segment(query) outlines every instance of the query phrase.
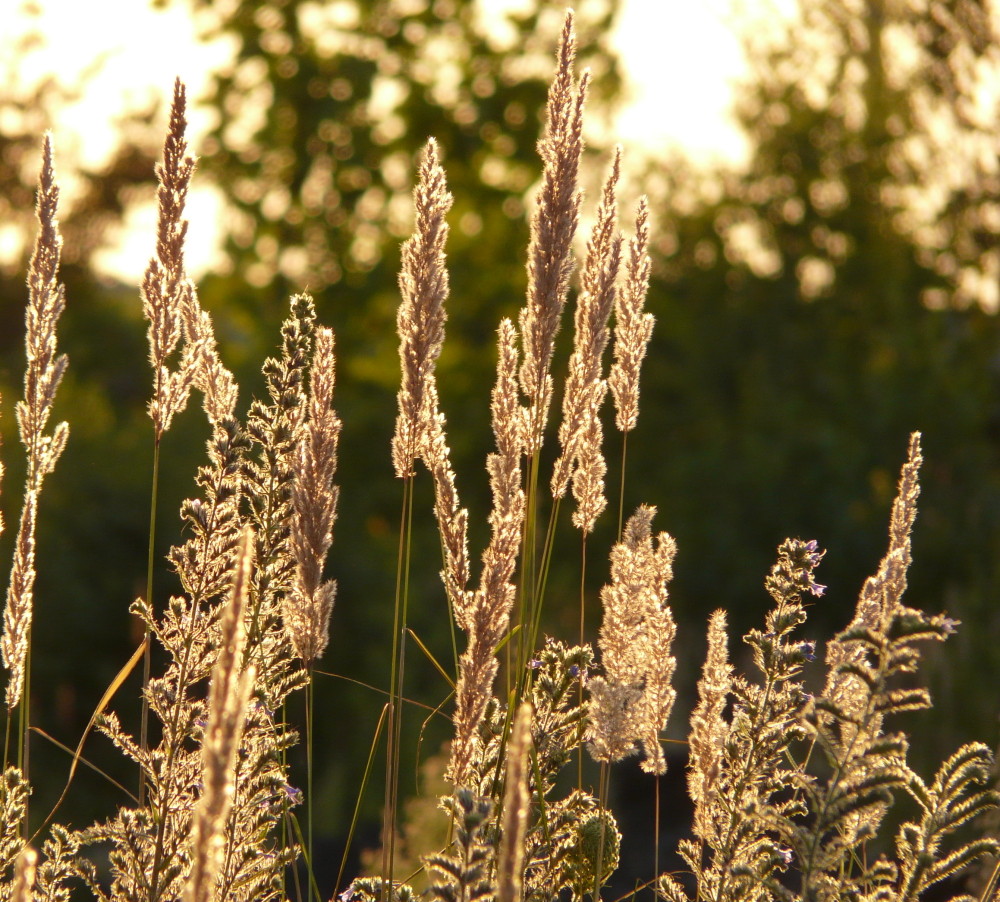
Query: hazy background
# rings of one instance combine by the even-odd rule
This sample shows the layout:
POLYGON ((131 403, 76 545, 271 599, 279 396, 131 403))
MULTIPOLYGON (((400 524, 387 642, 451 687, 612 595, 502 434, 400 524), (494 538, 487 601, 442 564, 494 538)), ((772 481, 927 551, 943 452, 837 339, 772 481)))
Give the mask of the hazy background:
MULTIPOLYGON (((625 509, 651 502, 680 546, 671 598, 680 627, 679 703, 668 734, 683 739, 709 612, 727 606, 735 637, 761 621, 768 601, 761 584, 785 535, 814 538, 829 551, 818 576, 830 591, 812 606, 806 634, 821 641, 849 621, 858 590, 885 550, 888 512, 910 431, 924 431, 925 459, 910 603, 958 617, 966 626, 926 666, 938 707, 912 722, 915 758, 928 763, 974 735, 996 745, 1000 567, 1000 411, 998 106, 1000 61, 993 5, 977 0, 804 0, 769 5, 602 0, 578 5, 581 62, 594 70, 585 170, 588 217, 615 139, 624 142, 628 167, 621 222, 628 232, 639 192, 652 201, 655 273, 648 304, 659 320, 644 375, 640 427, 630 440, 625 509)), ((172 79, 179 73, 190 87, 192 147, 200 156, 187 255, 246 403, 263 389, 258 366, 276 344, 289 293, 307 288, 338 337, 342 507, 329 569, 341 586, 319 683, 317 809, 329 859, 339 856, 386 681, 400 487, 393 482, 388 454, 398 377, 394 323, 399 243, 408 235, 414 159, 429 134, 439 138, 455 204, 451 219, 449 335, 438 373, 463 503, 471 509, 471 548, 482 547, 489 502, 485 473, 494 327, 523 303, 526 218, 540 166, 534 149, 563 5, 527 0, 510 9, 440 0, 218 2, 171 0, 150 11, 141 2, 102 3, 100 19, 79 3, 21 3, 0 37, 0 382, 6 475, 0 499, 8 525, 18 522, 21 461, 12 414, 23 370, 23 283, 41 133, 52 127, 60 179, 68 303, 59 341, 71 359, 56 415, 71 422, 70 444, 41 499, 32 693, 41 727, 73 746, 102 692, 139 641, 127 605, 144 587, 151 452, 145 336, 136 283, 153 248, 152 167, 160 152, 172 79)), ((165 438, 158 555, 179 540, 177 506, 191 490, 207 431, 194 409, 165 438)), ((439 654, 448 646, 428 487, 424 484, 411 609, 415 631, 439 654)), ((551 584, 549 632, 573 636, 578 543, 566 516, 551 584)), ((652 789, 626 764, 614 790, 627 837, 643 835, 652 789)), ((414 774, 448 736, 447 722, 408 720, 407 792, 428 789, 414 774)), ((80 774, 65 816, 78 826, 123 802, 98 775, 80 774)), ((616 518, 608 515, 591 543, 592 630, 616 518)), ((35 759, 57 777, 37 788, 37 812, 57 795, 68 756, 39 739, 35 759)), ((432 667, 413 653, 407 691, 435 705, 446 692, 432 667)), ((122 780, 136 778, 98 736, 86 752, 122 780)), ((672 806, 682 805, 683 745, 662 790, 672 806)), ((373 784, 362 805, 367 843, 381 800, 373 784)), ((625 880, 650 877, 646 849, 624 866, 625 880)), ((138 712, 134 681, 114 703, 126 721, 138 712)), ((160 605, 177 584, 162 567, 154 601, 160 605)), ((608 428, 609 472, 617 472, 620 438, 608 428)), ((9 560, 10 529, 0 540, 0 560, 9 560)))

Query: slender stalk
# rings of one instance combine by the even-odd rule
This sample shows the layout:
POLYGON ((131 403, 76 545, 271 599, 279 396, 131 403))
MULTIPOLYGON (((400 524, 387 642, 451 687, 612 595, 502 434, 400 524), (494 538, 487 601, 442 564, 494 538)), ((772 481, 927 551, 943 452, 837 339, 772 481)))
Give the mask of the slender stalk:
MULTIPOLYGON (((600 898, 600 891, 603 883, 602 876, 604 869, 604 864, 603 860, 605 848, 606 826, 602 819, 601 825, 594 879, 594 886, 593 901, 597 902, 600 898)), ((599 810, 608 810, 608 803, 610 780, 610 767, 607 761, 602 761, 599 780, 599 810)))
POLYGON ((401 734, 402 708, 402 691, 408 599, 409 575, 412 545, 412 526, 414 479, 411 473, 405 477, 398 554, 393 629, 385 793, 385 805, 383 822, 382 899, 389 900, 393 877, 396 812, 398 800, 399 759, 399 742, 401 734))
POLYGON ((653 876, 654 884, 659 876, 659 851, 660 829, 660 774, 655 774, 654 809, 654 836, 653 859, 654 863, 653 876))
MULTIPOLYGON (((158 479, 160 459, 160 435, 154 436, 154 444, 147 562, 146 599, 152 611, 152 603, 157 505, 158 495, 158 479)), ((145 649, 143 663, 142 703, 140 733, 140 747, 144 753, 148 750, 148 734, 149 706, 147 691, 151 675, 151 629, 147 622, 145 630, 145 649)), ((139 807, 145 806, 146 778, 145 772, 140 766, 139 807)))
POLYGON ((620 476, 619 499, 618 527, 617 534, 620 541, 622 535, 625 488, 625 482, 628 432, 624 431, 622 441, 622 450, 620 476))
MULTIPOLYGON (((585 592, 587 549, 587 531, 581 531, 581 563, 579 609, 579 645, 583 647, 585 639, 585 592)), ((577 751, 577 789, 583 791, 583 771, 584 749, 583 744, 579 744, 577 751)), ((584 707, 584 680, 580 679, 578 687, 578 701, 580 708, 584 707)), ((604 774, 602 769, 602 780, 604 774)))
POLYGON ((361 805, 366 787, 370 778, 381 732, 385 724, 392 704, 388 702, 383 708, 376 727, 358 794, 340 865, 335 886, 334 898, 338 898, 349 852, 359 818, 361 805))
MULTIPOLYGON (((19 767, 26 782, 30 783, 30 753, 29 744, 30 722, 31 665, 32 659, 31 627, 28 631, 28 641, 25 659, 25 667, 23 695, 19 710, 19 767)), ((29 823, 30 794, 25 798, 22 825, 23 835, 30 835, 29 823)))
POLYGON ((305 713, 306 733, 307 785, 306 789, 307 823, 306 843, 307 851, 307 864, 311 875, 313 868, 313 826, 314 822, 313 777, 313 736, 314 714, 314 698, 315 688, 313 680, 313 667, 311 661, 307 667, 308 673, 308 682, 306 686, 306 709, 305 713))

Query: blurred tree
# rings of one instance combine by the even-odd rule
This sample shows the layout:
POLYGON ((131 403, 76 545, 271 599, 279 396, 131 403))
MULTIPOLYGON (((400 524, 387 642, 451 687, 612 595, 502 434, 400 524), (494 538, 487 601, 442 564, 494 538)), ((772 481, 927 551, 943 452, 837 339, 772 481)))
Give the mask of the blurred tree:
POLYGON ((818 634, 847 622, 856 592, 884 549, 888 509, 909 431, 924 430, 927 461, 915 538, 914 601, 925 608, 948 610, 971 624, 955 641, 966 653, 949 649, 950 672, 937 675, 939 703, 934 729, 918 736, 931 755, 996 718, 994 700, 974 691, 976 670, 1000 637, 1000 620, 990 613, 999 590, 1000 501, 997 288, 997 114, 982 94, 1000 69, 1000 49, 992 38, 993 11, 971 2, 918 4, 899 0, 800 0, 796 15, 776 28, 747 29, 749 73, 735 109, 751 143, 747 166, 703 173, 679 160, 650 169, 646 181, 662 212, 656 309, 660 318, 645 396, 664 412, 669 452, 637 438, 637 454, 668 463, 661 501, 679 538, 678 580, 703 609, 735 602, 740 629, 755 621, 761 604, 750 574, 765 574, 774 545, 790 531, 818 540, 831 551, 821 570, 831 592, 811 612, 818 634))

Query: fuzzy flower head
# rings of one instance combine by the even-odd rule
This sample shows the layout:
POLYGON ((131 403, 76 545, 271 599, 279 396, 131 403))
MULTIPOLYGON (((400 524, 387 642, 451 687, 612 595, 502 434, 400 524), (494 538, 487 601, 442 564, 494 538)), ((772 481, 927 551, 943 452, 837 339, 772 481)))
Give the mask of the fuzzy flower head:
POLYGON ((804 593, 808 593, 818 597, 823 595, 827 587, 815 582, 813 574, 826 552, 820 549, 815 540, 787 539, 778 549, 778 560, 764 583, 768 591, 778 604, 792 602, 804 593))

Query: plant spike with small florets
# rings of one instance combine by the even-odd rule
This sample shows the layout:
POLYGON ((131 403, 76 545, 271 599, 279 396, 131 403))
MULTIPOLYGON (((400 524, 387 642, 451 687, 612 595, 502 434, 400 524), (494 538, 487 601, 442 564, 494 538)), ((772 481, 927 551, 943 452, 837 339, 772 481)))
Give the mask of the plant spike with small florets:
POLYGON ((666 532, 658 535, 655 546, 650 527, 656 508, 640 506, 625 527, 622 540, 611 552, 611 583, 600 591, 604 612, 599 641, 604 676, 589 680, 591 729, 589 738, 591 754, 599 761, 613 763, 635 752, 637 742, 643 750, 642 770, 660 775, 667 770, 658 735, 666 725, 676 694, 671 684, 676 662, 670 651, 677 630, 667 601, 667 586, 672 576, 672 562, 677 550, 675 542, 666 532))
POLYGON ((648 200, 643 196, 639 202, 635 226, 635 234, 630 242, 624 285, 617 295, 615 318, 614 362, 608 375, 608 384, 612 394, 616 411, 616 427, 624 433, 635 428, 638 419, 640 370, 654 326, 654 318, 651 313, 643 312, 650 276, 648 200))
POLYGON ((289 314, 282 326, 281 356, 267 359, 263 367, 270 404, 256 399, 250 406, 246 430, 257 457, 246 459, 242 474, 248 521, 255 529, 255 569, 251 578, 250 622, 245 655, 256 664, 261 702, 269 709, 278 709, 282 698, 298 686, 288 682, 294 652, 283 622, 283 600, 294 590, 297 568, 292 536, 296 515, 292 496, 298 469, 298 454, 308 413, 307 383, 314 352, 316 314, 312 298, 305 293, 291 297, 289 314))
POLYGON ((398 396, 398 412, 392 446, 392 460, 398 478, 412 476, 414 460, 422 459, 432 476, 435 490, 435 511, 446 564, 442 574, 450 605, 457 611, 462 605, 462 596, 469 577, 467 542, 467 512, 461 508, 445 432, 445 419, 439 408, 435 368, 443 345, 449 280, 444 256, 448 230, 446 216, 453 203, 441 165, 437 143, 431 138, 426 145, 414 194, 415 222, 413 235, 403 244, 399 285, 402 299, 397 316, 397 329, 400 336, 401 387, 398 396))
POLYGON ((58 281, 62 242, 56 217, 59 190, 54 178, 51 136, 46 135, 43 144, 43 157, 37 196, 39 231, 29 266, 25 340, 27 363, 24 380, 24 397, 15 407, 21 441, 27 453, 27 471, 25 493, 7 594, 1 645, 4 666, 11 672, 6 695, 7 710, 14 711, 22 696, 33 609, 37 505, 45 477, 52 472, 67 442, 69 429, 66 422, 58 423, 49 435, 45 433, 56 393, 68 363, 66 355, 56 356, 56 326, 65 306, 65 289, 58 281))
POLYGON ((322 327, 316 331, 316 344, 310 379, 308 412, 297 449, 297 477, 293 485, 292 497, 295 514, 292 522, 291 547, 296 564, 293 586, 283 601, 283 621, 297 654, 308 667, 322 655, 328 640, 329 621, 336 591, 336 581, 322 582, 323 568, 333 537, 339 490, 333 483, 341 424, 332 407, 335 373, 334 337, 331 330, 322 327))
POLYGON ((527 263, 528 277, 527 300, 519 319, 523 356, 520 372, 520 388, 528 400, 525 425, 526 452, 531 456, 541 448, 553 390, 550 371, 555 342, 567 296, 572 266, 572 246, 578 223, 582 194, 578 186, 578 172, 584 144, 582 134, 583 112, 590 75, 585 71, 577 84, 573 71, 576 49, 573 12, 568 9, 557 53, 557 72, 549 90, 546 112, 546 129, 537 146, 544 165, 537 208, 532 219, 527 263))
POLYGON ((212 672, 207 704, 208 718, 202 742, 202 794, 194 809, 191 833, 191 869, 185 886, 184 902, 212 902, 226 853, 226 830, 235 792, 235 771, 249 702, 254 683, 254 665, 242 670, 243 648, 246 639, 244 611, 246 606, 253 560, 253 533, 248 527, 241 540, 230 600, 223 613, 220 624, 220 650, 212 672))
POLYGON ((586 534, 592 531, 597 518, 606 506, 604 495, 604 477, 606 470, 602 449, 603 432, 599 414, 608 388, 603 378, 603 355, 609 339, 608 322, 616 300, 616 284, 621 258, 621 237, 617 227, 616 190, 620 175, 621 149, 617 146, 611 171, 604 188, 595 223, 589 241, 575 317, 574 349, 570 358, 563 399, 563 418, 558 432, 562 453, 554 465, 552 491, 555 498, 563 497, 571 478, 578 506, 573 518, 574 524, 586 534))
POLYGON ((508 629, 516 592, 513 582, 525 513, 525 500, 521 482, 522 435, 519 426, 516 380, 517 353, 513 323, 504 319, 498 331, 497 377, 492 397, 492 417, 497 452, 489 454, 487 462, 493 498, 493 508, 490 515, 491 539, 483 554, 483 567, 479 588, 462 594, 462 606, 455 610, 455 621, 468 635, 467 646, 459 661, 459 679, 456 687, 455 738, 452 745, 448 776, 459 786, 468 785, 469 770, 480 750, 480 726, 491 698, 498 667, 495 650, 508 629))
POLYGON ((689 736, 688 787, 690 797, 694 803, 693 832, 703 843, 713 837, 712 816, 718 797, 719 781, 723 767, 724 745, 729 727, 723 716, 732 685, 732 666, 728 661, 726 622, 726 612, 720 609, 711 614, 708 630, 708 648, 701 678, 698 684, 698 703, 691 716, 691 728, 689 736))
POLYGON ((858 865, 857 847, 876 836, 896 790, 916 787, 920 786, 906 762, 907 740, 903 733, 884 733, 883 722, 887 716, 930 707, 930 696, 923 686, 900 687, 899 680, 916 671, 920 656, 919 643, 930 640, 944 641, 957 624, 945 615, 929 615, 901 604, 910 560, 910 538, 919 492, 918 474, 922 458, 918 432, 912 435, 891 516, 889 549, 876 574, 865 582, 852 623, 827 647, 828 674, 825 693, 812 702, 805 723, 829 762, 832 774, 825 782, 802 781, 801 794, 815 820, 795 828, 788 837, 802 870, 802 897, 809 902, 823 902, 841 897, 845 889, 861 893, 884 891, 896 881, 897 867, 882 857, 867 866, 858 865))
POLYGON ((455 820, 456 834, 453 851, 427 857, 424 862, 431 874, 430 897, 441 902, 479 902, 495 896, 491 870, 496 864, 494 845, 489 834, 492 827, 491 806, 488 801, 479 799, 469 790, 460 788, 448 802, 455 820))
MULTIPOLYGON (((802 594, 821 595, 825 588, 814 581, 813 574, 823 555, 815 543, 789 538, 778 548, 778 560, 764 583, 776 605, 767 616, 765 631, 751 630, 743 640, 751 647, 755 666, 762 673, 763 685, 738 677, 732 680, 733 709, 729 725, 721 721, 719 689, 724 691, 727 678, 721 624, 716 624, 710 657, 700 688, 702 702, 696 712, 706 720, 694 724, 691 788, 696 804, 696 841, 682 840, 679 850, 697 878, 697 898, 721 902, 763 902, 771 897, 777 873, 787 867, 791 853, 778 841, 791 817, 802 810, 790 793, 797 783, 798 772, 786 763, 787 749, 804 732, 799 723, 804 698, 799 677, 803 664, 814 657, 814 643, 792 639, 792 633, 806 620, 802 594)), ((686 897, 682 888, 670 877, 660 877, 660 887, 666 897, 677 902, 686 897)))

